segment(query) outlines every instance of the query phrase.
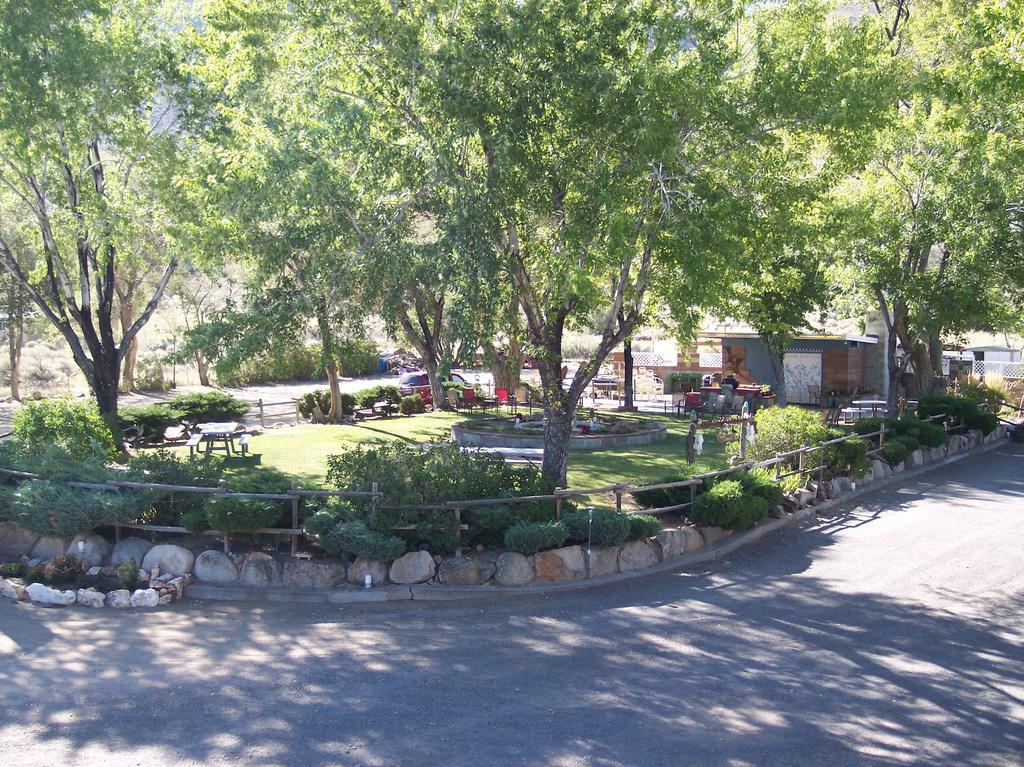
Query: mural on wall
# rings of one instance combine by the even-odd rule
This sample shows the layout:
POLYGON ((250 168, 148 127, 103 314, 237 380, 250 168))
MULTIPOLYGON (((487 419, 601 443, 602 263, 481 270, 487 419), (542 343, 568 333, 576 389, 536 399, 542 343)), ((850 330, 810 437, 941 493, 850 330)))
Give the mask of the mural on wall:
POLYGON ((786 354, 783 359, 786 383, 786 398, 789 403, 811 404, 815 398, 811 396, 812 387, 816 387, 819 396, 822 378, 822 354, 818 352, 791 352, 786 354))

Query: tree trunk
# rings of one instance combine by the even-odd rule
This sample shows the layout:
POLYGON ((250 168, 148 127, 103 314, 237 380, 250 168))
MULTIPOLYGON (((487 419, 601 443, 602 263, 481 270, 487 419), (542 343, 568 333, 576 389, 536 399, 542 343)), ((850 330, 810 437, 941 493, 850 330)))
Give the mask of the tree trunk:
POLYGON ((208 387, 210 386, 209 367, 207 359, 202 354, 196 354, 195 359, 197 366, 198 375, 201 385, 208 387))
POLYGON ((784 362, 783 356, 769 346, 768 351, 772 369, 776 382, 775 388, 776 400, 776 405, 781 406, 786 406, 788 402, 786 391, 786 380, 784 362))
POLYGON ((11 395, 13 399, 20 401, 21 397, 20 388, 20 364, 24 341, 24 314, 25 304, 23 292, 12 277, 10 282, 8 307, 9 311, 8 338, 10 374, 9 378, 11 395))
POLYGON ((427 373, 430 386, 433 405, 434 410, 448 410, 448 405, 447 396, 443 386, 440 370, 440 364, 436 349, 432 350, 425 346, 424 350, 421 354, 424 364, 424 368, 427 373))
POLYGON ((121 444, 121 432, 119 422, 117 417, 120 379, 119 372, 119 366, 116 355, 105 355, 102 359, 91 366, 91 375, 87 371, 87 378, 92 389, 100 414, 110 427, 115 437, 115 442, 121 444))
POLYGON ((543 351, 543 359, 539 364, 539 371, 541 375, 544 399, 545 427, 542 472, 549 484, 555 487, 566 487, 569 446, 577 402, 571 400, 569 393, 564 389, 561 370, 562 366, 561 343, 560 337, 556 342, 549 340, 543 351))
POLYGON ((322 360, 328 381, 330 393, 330 406, 326 418, 328 423, 340 423, 343 413, 337 357, 333 331, 330 325, 326 300, 322 299, 316 308, 316 316, 321 343, 322 360))
MULTIPOLYGON (((124 357, 121 380, 123 391, 135 391, 135 383, 134 376, 138 351, 138 340, 136 336, 131 339, 124 357)), ((132 303, 134 296, 134 292, 130 287, 126 289, 118 289, 119 305, 119 317, 122 335, 134 323, 134 313, 132 309, 132 303)))
POLYGON ((624 391, 623 410, 630 411, 635 410, 634 401, 634 363, 632 351, 632 343, 630 339, 626 339, 623 343, 624 377, 624 391))

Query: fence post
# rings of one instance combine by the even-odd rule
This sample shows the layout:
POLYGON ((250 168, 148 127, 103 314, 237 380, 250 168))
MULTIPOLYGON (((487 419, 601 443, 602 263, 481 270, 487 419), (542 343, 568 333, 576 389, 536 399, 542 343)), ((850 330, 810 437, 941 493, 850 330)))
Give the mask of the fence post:
POLYGON ((559 492, 562 488, 555 487, 554 491, 555 499, 555 507, 556 519, 561 519, 562 512, 563 500, 559 492))
POLYGON ((883 447, 885 443, 885 432, 886 430, 884 420, 883 420, 880 426, 879 443, 879 448, 883 447))
POLYGON ((300 414, 301 416, 298 399, 294 400, 295 414, 295 422, 297 426, 300 422, 300 414))
POLYGON ((696 497, 696 490, 698 482, 702 483, 702 480, 695 480, 689 485, 690 493, 690 503, 691 509, 696 497))
POLYGON ((259 418, 261 427, 265 429, 264 406, 263 399, 259 398, 258 402, 259 412, 259 418))
POLYGON ((775 473, 775 478, 776 482, 781 481, 782 468, 782 463, 780 459, 781 458, 780 454, 776 454, 775 473))
MULTIPOLYGON (((291 485, 291 490, 293 495, 292 500, 292 526, 293 530, 298 528, 299 521, 300 497, 298 494, 298 483, 293 481, 291 485)), ((298 535, 294 533, 290 536, 291 540, 291 555, 294 559, 297 554, 298 535)))
POLYGON ((461 508, 454 506, 453 511, 456 527, 457 542, 456 551, 456 557, 462 557, 461 516, 461 508))
POLYGON ((617 485, 614 491, 616 511, 621 513, 622 509, 622 487, 617 485))
POLYGON ((801 445, 798 455, 798 469, 802 479, 806 469, 807 445, 801 445))

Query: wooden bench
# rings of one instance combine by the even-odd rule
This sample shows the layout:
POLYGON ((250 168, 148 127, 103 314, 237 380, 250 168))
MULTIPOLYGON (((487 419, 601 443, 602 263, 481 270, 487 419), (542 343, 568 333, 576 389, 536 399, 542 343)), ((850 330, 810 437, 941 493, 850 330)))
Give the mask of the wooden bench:
POLYGON ((196 451, 202 440, 202 435, 197 433, 190 436, 185 444, 189 448, 190 458, 195 456, 196 451))

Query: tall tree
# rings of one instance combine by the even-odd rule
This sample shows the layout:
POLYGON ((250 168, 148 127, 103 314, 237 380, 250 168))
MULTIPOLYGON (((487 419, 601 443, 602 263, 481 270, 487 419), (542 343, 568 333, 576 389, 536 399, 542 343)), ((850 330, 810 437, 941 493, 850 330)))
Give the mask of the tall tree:
POLYGON ((169 110, 162 86, 169 82, 170 38, 152 3, 90 0, 49 5, 6 1, 0 7, 0 112, 0 182, 14 195, 36 226, 36 245, 45 273, 40 286, 23 270, 9 242, 0 238, 0 261, 24 289, 46 319, 60 332, 93 392, 102 414, 110 418, 116 413, 121 365, 135 336, 153 314, 178 261, 173 255, 166 257, 161 276, 136 320, 115 338, 115 304, 117 279, 124 257, 122 249, 136 219, 156 203, 157 166, 173 152, 174 144, 166 137, 169 110))

